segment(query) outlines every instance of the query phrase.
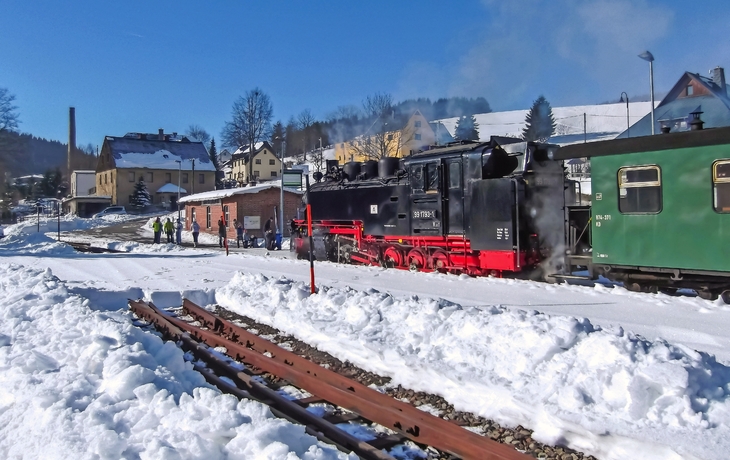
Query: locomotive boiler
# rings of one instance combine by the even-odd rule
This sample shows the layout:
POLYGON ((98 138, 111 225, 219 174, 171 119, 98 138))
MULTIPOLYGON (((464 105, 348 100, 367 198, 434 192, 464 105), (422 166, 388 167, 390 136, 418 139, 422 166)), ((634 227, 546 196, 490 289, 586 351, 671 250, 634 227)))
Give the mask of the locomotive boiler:
POLYGON ((539 277, 558 269, 564 252, 566 184, 562 163, 552 159, 557 146, 496 137, 492 137, 489 142, 461 142, 433 148, 401 159, 389 157, 361 163, 349 162, 341 166, 335 161, 328 161, 326 170, 310 188, 304 199, 311 209, 314 247, 310 249, 305 220, 294 221, 293 246, 299 257, 307 257, 311 249, 316 259, 391 267, 421 271, 438 271, 475 275, 539 277))

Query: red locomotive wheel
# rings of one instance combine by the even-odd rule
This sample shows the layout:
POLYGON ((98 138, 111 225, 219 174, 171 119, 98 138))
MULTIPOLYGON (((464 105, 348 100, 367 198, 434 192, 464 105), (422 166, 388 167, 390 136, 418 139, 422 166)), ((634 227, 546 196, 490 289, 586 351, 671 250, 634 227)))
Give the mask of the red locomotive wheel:
POLYGON ((449 259, 448 254, 444 251, 439 251, 433 252, 432 259, 433 269, 442 273, 448 272, 448 267, 451 265, 449 259))
POLYGON ((407 258, 408 266, 411 271, 418 271, 423 269, 426 265, 426 257, 424 253, 419 249, 412 249, 408 254, 407 258))
POLYGON ((384 259, 387 267, 399 267, 403 265, 403 256, 401 251, 394 247, 390 245, 384 252, 384 259))

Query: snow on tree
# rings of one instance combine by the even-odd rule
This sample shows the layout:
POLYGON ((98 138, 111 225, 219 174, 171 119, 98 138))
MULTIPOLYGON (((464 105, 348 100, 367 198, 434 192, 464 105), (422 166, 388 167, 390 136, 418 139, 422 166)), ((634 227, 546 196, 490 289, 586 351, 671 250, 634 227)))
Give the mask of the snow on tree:
POLYGON ((534 141, 545 142, 555 133, 556 123, 549 103, 542 94, 538 99, 534 101, 532 106, 525 119, 526 126, 523 130, 523 139, 526 141, 534 141))
POLYGON ((130 201, 130 206, 136 209, 142 209, 152 204, 152 200, 145 183, 143 179, 141 178, 136 184, 132 195, 130 201))
POLYGON ((459 118, 456 125, 454 136, 456 140, 479 140, 478 124, 474 115, 465 115, 459 118))

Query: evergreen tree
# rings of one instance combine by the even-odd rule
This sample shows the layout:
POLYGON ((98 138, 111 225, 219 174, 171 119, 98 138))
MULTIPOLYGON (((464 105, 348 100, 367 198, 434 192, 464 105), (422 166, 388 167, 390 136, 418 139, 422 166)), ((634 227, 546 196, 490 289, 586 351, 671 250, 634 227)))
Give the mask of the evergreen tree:
POLYGON ((136 184, 132 195, 130 201, 130 206, 138 210, 141 210, 150 205, 151 205, 152 201, 151 197, 148 191, 144 181, 141 177, 136 184))
POLYGON ((478 124, 477 123, 474 114, 470 115, 465 115, 459 118, 456 125, 454 136, 456 140, 479 140, 478 124))
POLYGON ((209 153, 209 157, 216 171, 215 176, 215 185, 216 189, 223 189, 223 174, 218 172, 221 171, 221 166, 219 160, 214 138, 212 138, 210 144, 208 152, 209 153))
POLYGON ((277 121, 273 126, 271 136, 271 144, 274 149, 274 152, 278 155, 280 154, 283 142, 285 138, 284 126, 281 121, 277 121))
POLYGON ((525 119, 526 126, 523 130, 523 139, 526 141, 533 141, 546 142, 555 132, 556 123, 549 103, 542 94, 533 104, 525 119))

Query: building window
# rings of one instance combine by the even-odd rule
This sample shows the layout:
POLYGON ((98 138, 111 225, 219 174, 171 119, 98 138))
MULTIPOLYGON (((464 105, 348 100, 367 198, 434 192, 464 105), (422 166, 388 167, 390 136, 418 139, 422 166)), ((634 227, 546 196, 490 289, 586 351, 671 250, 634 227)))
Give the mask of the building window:
POLYGON ((257 178, 260 176, 260 172, 258 170, 254 170, 253 173, 254 177, 257 178))
POLYGON ((261 159, 255 159, 255 164, 261 164, 261 159))
POLYGON ((341 148, 345 148, 345 143, 341 143, 341 148))
POLYGON ((414 125, 416 128, 420 128, 421 126, 421 122, 422 121, 418 120, 414 122, 414 125))
POLYGON ((171 173, 165 173, 165 182, 167 183, 171 183, 172 181, 171 173))
POLYGON ((189 180, 188 173, 183 173, 182 176, 182 183, 183 183, 187 184, 189 180))
POLYGON ((388 141, 392 141, 393 139, 393 134, 388 134, 387 139, 388 141))
POLYGON ((112 185, 114 182, 114 172, 111 172, 110 175, 110 181, 112 185))
POLYGON ((99 185, 102 185, 102 177, 100 173, 99 178, 99 185))
POLYGON ((719 160, 714 163, 712 168, 713 176, 713 207, 716 212, 725 213, 730 213, 730 160, 719 160))
POLYGON ((223 208, 225 223, 225 227, 228 228, 230 227, 230 218, 229 207, 228 205, 224 205, 223 208))
POLYGON ((277 171, 271 171, 271 177, 278 177, 278 175, 277 171))
POLYGON ((205 182, 205 175, 201 173, 200 175, 199 173, 199 184, 204 184, 205 182))
POLYGON ((270 159, 269 161, 269 165, 274 165, 276 164, 276 160, 274 159, 270 159))
POLYGON ((420 133, 417 133, 414 135, 414 139, 417 140, 421 140, 421 135, 420 133))
POLYGON ((206 209, 206 228, 211 228, 211 210, 210 206, 207 206, 206 209))
POLYGON ((692 96, 694 92, 693 84, 692 86, 691 84, 686 87, 686 95, 688 96, 692 96))
POLYGON ((128 181, 131 182, 135 182, 135 173, 133 172, 129 172, 128 175, 128 181))
POLYGON ((148 183, 152 183, 153 181, 153 172, 147 172, 146 175, 146 180, 148 183))
POLYGON ((104 183, 107 184, 108 182, 108 176, 106 172, 104 175, 104 183))
POLYGON ((659 167, 655 165, 649 166, 641 166, 620 168, 618 172, 619 204, 619 211, 624 214, 636 214, 659 213, 662 209, 662 199, 661 172, 659 167))

